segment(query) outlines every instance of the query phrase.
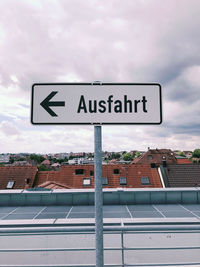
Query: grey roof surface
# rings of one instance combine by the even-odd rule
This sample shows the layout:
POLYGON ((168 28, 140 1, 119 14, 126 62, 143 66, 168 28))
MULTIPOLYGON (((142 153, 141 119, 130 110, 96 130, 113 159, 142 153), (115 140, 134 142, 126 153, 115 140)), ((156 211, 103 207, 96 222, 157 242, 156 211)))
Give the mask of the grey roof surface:
MULTIPOLYGON (((104 224, 104 266, 122 267, 135 266, 160 266, 200 266, 200 188, 172 188, 168 189, 147 189, 143 190, 123 189, 104 190, 104 204, 103 208, 104 224)), ((80 267, 84 266, 95 267, 95 224, 93 199, 95 190, 58 190, 39 192, 5 190, 0 193, 0 267, 7 266, 14 267, 62 267, 80 267)))
MULTIPOLYGON (((200 204, 167 204, 169 205, 161 204, 157 204, 153 205, 109 205, 103 206, 103 218, 116 218, 122 220, 126 218, 133 220, 137 218, 144 218, 148 219, 155 218, 195 218, 200 222, 200 204)), ((94 206, 65 206, 60 206, 14 206, 0 207, 0 221, 9 220, 28 220, 49 219, 53 219, 54 221, 58 219, 66 219, 86 219, 95 218, 95 211, 94 206)))
POLYGON ((167 168, 165 168, 169 187, 191 187, 200 186, 200 164, 170 164, 172 165, 168 165, 167 168))

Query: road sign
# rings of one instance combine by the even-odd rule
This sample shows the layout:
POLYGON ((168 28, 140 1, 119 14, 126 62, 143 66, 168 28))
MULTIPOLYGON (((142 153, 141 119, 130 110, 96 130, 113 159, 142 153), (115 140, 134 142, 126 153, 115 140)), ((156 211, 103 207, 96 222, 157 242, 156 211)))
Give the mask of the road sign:
POLYGON ((34 124, 160 124, 162 121, 161 86, 158 84, 114 83, 104 83, 100 84, 84 83, 77 83, 56 84, 34 84, 32 87, 32 98, 31 121, 34 124))

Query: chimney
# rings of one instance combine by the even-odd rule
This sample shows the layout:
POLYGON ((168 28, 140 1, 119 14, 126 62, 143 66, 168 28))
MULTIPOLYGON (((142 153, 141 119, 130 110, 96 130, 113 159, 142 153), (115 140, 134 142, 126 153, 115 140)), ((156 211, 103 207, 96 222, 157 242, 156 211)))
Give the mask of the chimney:
POLYGON ((164 168, 167 167, 166 159, 163 159, 162 162, 162 164, 164 168))

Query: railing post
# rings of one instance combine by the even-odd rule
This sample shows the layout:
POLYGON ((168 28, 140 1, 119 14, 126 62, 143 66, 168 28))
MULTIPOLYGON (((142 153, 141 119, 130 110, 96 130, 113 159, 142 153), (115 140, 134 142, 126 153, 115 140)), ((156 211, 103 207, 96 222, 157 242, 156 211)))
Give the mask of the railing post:
POLYGON ((124 267, 124 263, 125 265, 124 260, 124 242, 123 229, 121 232, 121 241, 122 255, 122 266, 124 267))

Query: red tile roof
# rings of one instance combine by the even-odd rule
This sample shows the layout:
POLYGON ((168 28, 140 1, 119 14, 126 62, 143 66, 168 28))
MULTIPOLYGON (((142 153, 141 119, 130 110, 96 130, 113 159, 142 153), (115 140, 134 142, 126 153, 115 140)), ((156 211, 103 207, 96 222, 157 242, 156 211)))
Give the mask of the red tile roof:
POLYGON ((48 159, 44 159, 46 160, 42 161, 41 165, 50 165, 51 164, 49 160, 48 159))
MULTIPOLYGON (((36 187, 40 186, 48 188, 94 188, 94 165, 66 165, 61 167, 59 171, 37 171, 37 167, 27 166, 18 166, 0 167, 0 189, 6 189, 7 185, 9 181, 14 181, 13 189, 22 189, 30 187, 36 187), (90 178, 90 184, 84 185, 83 182, 85 178, 90 178), (26 182, 27 177, 29 180, 29 184, 27 187, 26 182)), ((158 172, 156 168, 151 168, 149 164, 135 164, 131 165, 121 164, 109 164, 102 166, 102 177, 108 179, 108 185, 104 185, 104 187, 111 188, 123 187, 130 188, 157 187, 162 187, 160 179, 158 172), (149 185, 145 185, 141 184, 141 177, 148 177, 150 182, 149 185), (120 178, 126 178, 126 184, 120 184, 120 178)))
POLYGON ((8 182, 10 181, 14 181, 14 186, 11 188, 9 189, 23 189, 27 188, 32 187, 34 182, 35 176, 37 172, 37 167, 35 166, 1 166, 0 169, 0 189, 7 189, 8 182), (29 183, 27 186, 26 183, 26 179, 29 179, 29 183))
POLYGON ((177 164, 190 164, 193 162, 191 161, 187 158, 177 158, 177 164))
POLYGON ((58 183, 59 179, 60 171, 38 171, 36 176, 35 181, 33 186, 36 187, 45 182, 50 181, 57 181, 58 183))
POLYGON ((155 163, 157 167, 158 166, 162 164, 163 160, 166 160, 166 163, 169 164, 173 164, 177 163, 177 160, 172 150, 168 149, 151 149, 149 150, 139 158, 137 158, 132 161, 132 164, 148 164, 155 163))
MULTIPOLYGON (((138 165, 132 165, 112 164, 102 165, 102 177, 108 178, 108 184, 103 187, 112 188, 122 187, 133 188, 156 187, 162 187, 162 186, 158 172, 156 168, 151 168, 149 164, 147 165, 140 164, 138 165), (141 185, 141 177, 149 177, 150 185, 141 185), (126 177, 127 185, 120 185, 120 177, 126 177), (119 173, 117 174, 114 173, 114 169, 117 169, 119 173)), ((94 188, 94 165, 65 165, 67 166, 62 166, 60 171, 52 171, 38 172, 34 185, 35 187, 40 186, 44 183, 48 181, 59 183, 67 186, 70 188, 94 188), (83 178, 91 178, 91 185, 83 185, 83 178), (83 174, 76 174, 77 169, 83 169, 83 174)))
POLYGON ((51 189, 72 189, 66 185, 58 183, 54 181, 46 181, 48 182, 44 182, 44 183, 39 185, 38 187, 46 188, 51 189))

